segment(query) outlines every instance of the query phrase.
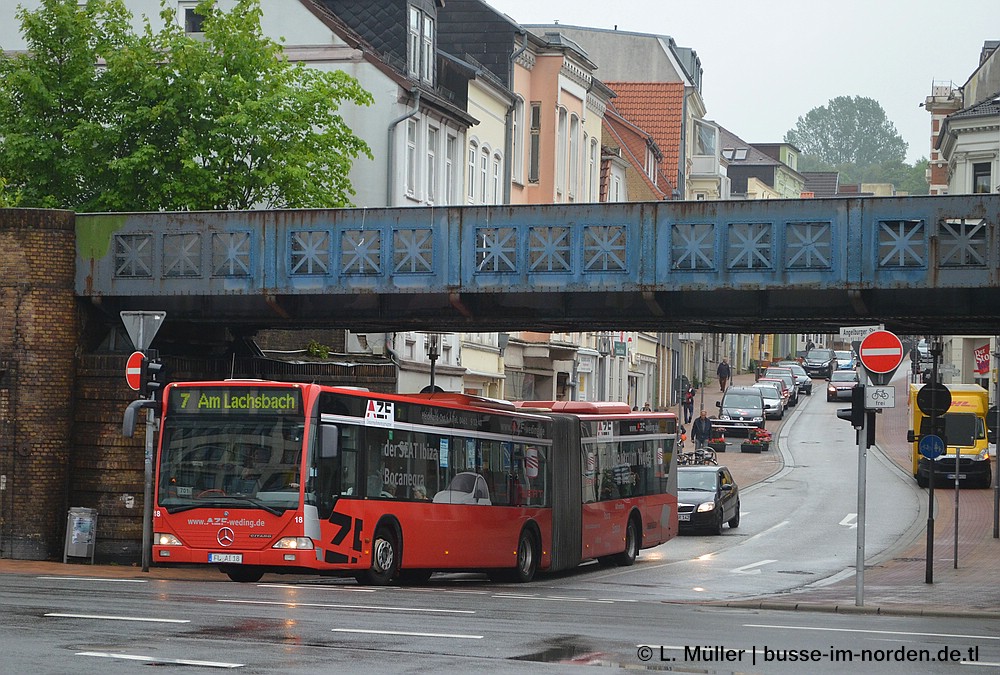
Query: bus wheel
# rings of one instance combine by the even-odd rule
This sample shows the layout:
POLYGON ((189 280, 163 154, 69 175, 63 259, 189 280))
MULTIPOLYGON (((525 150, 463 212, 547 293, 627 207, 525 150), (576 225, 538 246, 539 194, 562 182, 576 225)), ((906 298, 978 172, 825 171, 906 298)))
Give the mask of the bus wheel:
POLYGON ((253 583, 259 581, 263 575, 263 571, 253 567, 243 566, 236 566, 234 567, 226 567, 222 569, 232 581, 243 583, 253 583))
POLYGON ((392 529, 381 524, 376 530, 372 543, 372 560, 370 568, 356 577, 361 584, 381 586, 388 585, 397 574, 399 563, 399 544, 396 536, 392 529))
POLYGON ((527 529, 522 531, 519 540, 517 551, 517 566, 515 572, 515 580, 522 583, 530 582, 533 578, 537 570, 538 564, 537 548, 535 544, 535 539, 532 533, 527 529))
POLYGON ((639 534, 637 520, 635 517, 629 519, 626 530, 625 543, 625 550, 614 557, 614 562, 620 566, 631 566, 635 561, 637 557, 639 549, 639 534))

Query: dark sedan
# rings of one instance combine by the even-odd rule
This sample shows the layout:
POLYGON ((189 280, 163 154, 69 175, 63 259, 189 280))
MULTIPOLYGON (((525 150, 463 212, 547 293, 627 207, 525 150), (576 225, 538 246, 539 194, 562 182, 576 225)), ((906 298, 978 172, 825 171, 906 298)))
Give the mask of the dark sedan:
POLYGON ((846 400, 850 400, 852 396, 852 392, 855 387, 859 385, 859 378, 857 372, 853 370, 833 371, 827 383, 827 401, 846 400))
POLYGON ((739 527, 740 517, 740 504, 739 489, 728 468, 724 466, 684 466, 677 469, 678 509, 679 530, 683 532, 705 530, 712 534, 721 535, 726 522, 731 529, 739 527))

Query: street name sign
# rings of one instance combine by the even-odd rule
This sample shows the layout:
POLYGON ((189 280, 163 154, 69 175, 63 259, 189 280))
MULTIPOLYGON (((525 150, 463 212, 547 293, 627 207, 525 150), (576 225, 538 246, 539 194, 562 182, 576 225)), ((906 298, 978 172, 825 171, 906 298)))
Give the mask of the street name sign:
POLYGON ((860 340, 875 332, 884 330, 884 325, 880 325, 874 326, 865 326, 843 327, 839 328, 839 334, 843 341, 848 342, 852 342, 856 340, 860 340))

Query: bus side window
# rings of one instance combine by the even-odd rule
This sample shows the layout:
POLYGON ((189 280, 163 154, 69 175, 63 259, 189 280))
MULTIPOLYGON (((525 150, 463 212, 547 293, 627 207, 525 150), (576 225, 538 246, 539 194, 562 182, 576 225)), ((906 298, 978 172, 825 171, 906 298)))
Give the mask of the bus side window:
POLYGON ((340 488, 338 478, 340 460, 339 431, 337 425, 321 424, 319 428, 318 446, 314 454, 315 480, 314 488, 319 517, 324 519, 329 517, 335 497, 339 496, 340 488))

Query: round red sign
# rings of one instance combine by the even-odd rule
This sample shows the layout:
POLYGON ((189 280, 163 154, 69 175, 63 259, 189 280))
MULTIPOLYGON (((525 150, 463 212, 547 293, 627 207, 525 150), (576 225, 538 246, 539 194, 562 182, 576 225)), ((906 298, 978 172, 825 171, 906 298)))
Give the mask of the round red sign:
POLYGON ((141 385, 142 367, 144 354, 140 351, 136 351, 131 354, 127 361, 125 372, 127 385, 133 390, 138 391, 141 385))
POLYGON ((862 340, 859 349, 859 356, 862 363, 867 370, 874 373, 888 373, 893 371, 901 364, 903 357, 903 349, 901 341, 894 333, 882 330, 871 333, 862 340))

